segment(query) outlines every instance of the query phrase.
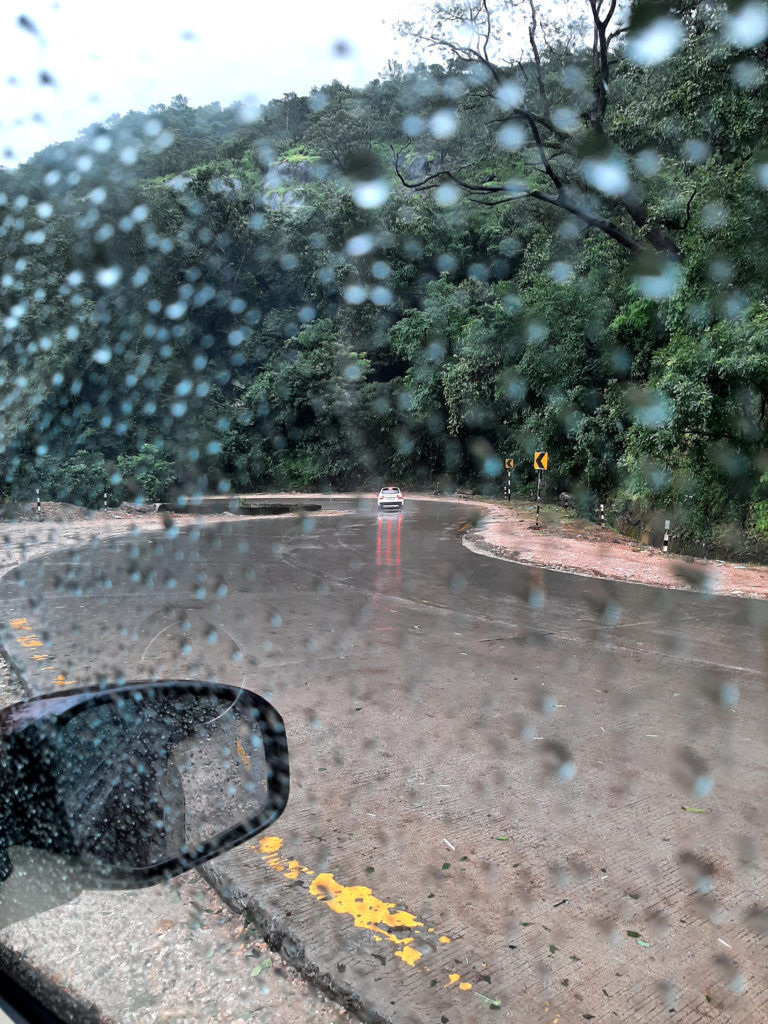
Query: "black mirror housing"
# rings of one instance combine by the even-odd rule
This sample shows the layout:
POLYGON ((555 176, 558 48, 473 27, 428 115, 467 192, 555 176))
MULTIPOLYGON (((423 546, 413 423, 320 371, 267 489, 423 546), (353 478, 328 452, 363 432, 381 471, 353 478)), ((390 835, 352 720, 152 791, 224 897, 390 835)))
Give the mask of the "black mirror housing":
POLYGON ((115 687, 78 689, 31 699, 0 711, 0 883, 10 870, 7 848, 26 846, 76 861, 98 888, 137 888, 171 878, 255 836, 275 822, 287 805, 290 787, 287 743, 283 719, 269 702, 253 692, 228 685, 182 680, 129 682, 115 687))

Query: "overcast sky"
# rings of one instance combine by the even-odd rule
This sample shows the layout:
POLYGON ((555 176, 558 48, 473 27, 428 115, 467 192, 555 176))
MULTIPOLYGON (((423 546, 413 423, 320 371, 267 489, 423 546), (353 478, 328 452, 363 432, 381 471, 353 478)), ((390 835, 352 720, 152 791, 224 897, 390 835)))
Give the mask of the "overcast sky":
POLYGON ((165 102, 181 92, 194 107, 218 100, 225 106, 234 100, 251 99, 261 103, 291 90, 301 95, 336 78, 352 85, 363 85, 385 68, 389 59, 409 60, 409 48, 390 26, 401 17, 419 17, 421 0, 269 0, 82 0, 5 0, 0 6, 0 163, 11 167, 50 143, 73 138, 78 130, 111 114, 165 102), (40 85, 41 70, 52 76, 54 85, 40 85), (20 15, 35 27, 36 32, 19 25, 20 15))

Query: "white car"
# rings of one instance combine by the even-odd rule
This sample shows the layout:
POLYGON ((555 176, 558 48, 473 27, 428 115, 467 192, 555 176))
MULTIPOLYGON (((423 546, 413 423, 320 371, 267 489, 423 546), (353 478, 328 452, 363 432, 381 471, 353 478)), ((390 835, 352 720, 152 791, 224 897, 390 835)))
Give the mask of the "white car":
POLYGON ((399 511, 403 509, 404 499, 400 487, 389 486, 381 489, 378 495, 377 501, 379 510, 395 510, 399 511))

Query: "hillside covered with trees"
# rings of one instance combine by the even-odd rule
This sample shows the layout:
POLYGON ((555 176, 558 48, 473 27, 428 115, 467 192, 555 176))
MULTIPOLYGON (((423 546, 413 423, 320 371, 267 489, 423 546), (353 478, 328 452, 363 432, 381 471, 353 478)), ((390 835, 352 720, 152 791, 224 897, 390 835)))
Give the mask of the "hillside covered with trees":
POLYGON ((768 540, 768 167, 765 33, 738 11, 713 3, 684 0, 659 19, 657 8, 636 4, 628 27, 608 2, 584 4, 582 19, 547 25, 531 2, 520 30, 526 53, 512 52, 503 10, 470 0, 403 29, 423 43, 424 62, 408 69, 396 65, 360 90, 332 82, 304 96, 289 94, 255 111, 247 105, 190 107, 185 97, 93 125, 72 142, 50 146, 15 170, 0 171, 0 404, 0 476, 6 496, 28 501, 40 485, 46 498, 96 504, 105 485, 113 500, 277 488, 350 488, 393 481, 421 487, 466 485, 500 496, 505 456, 516 458, 515 487, 530 489, 533 450, 549 450, 548 493, 569 490, 587 510, 602 502, 631 525, 648 522, 655 509, 672 517, 687 544, 762 553, 768 540))

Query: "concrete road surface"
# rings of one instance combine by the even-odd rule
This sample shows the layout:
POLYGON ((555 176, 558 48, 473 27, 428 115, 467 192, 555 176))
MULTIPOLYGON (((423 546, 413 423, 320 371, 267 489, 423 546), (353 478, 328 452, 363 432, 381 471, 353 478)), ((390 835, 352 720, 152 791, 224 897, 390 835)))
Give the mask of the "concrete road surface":
POLYGON ((407 501, 404 513, 377 513, 373 503, 337 503, 338 514, 294 520, 247 521, 104 544, 29 564, 1 582, 2 641, 34 692, 68 684, 143 677, 214 678, 247 686, 269 696, 286 719, 292 763, 292 801, 275 831, 217 861, 208 875, 232 906, 246 907, 282 953, 368 1019, 404 1022, 683 1020, 753 1021, 768 1002, 768 894, 766 882, 766 603, 671 592, 544 571, 476 556, 461 545, 467 510, 459 504, 407 501))

